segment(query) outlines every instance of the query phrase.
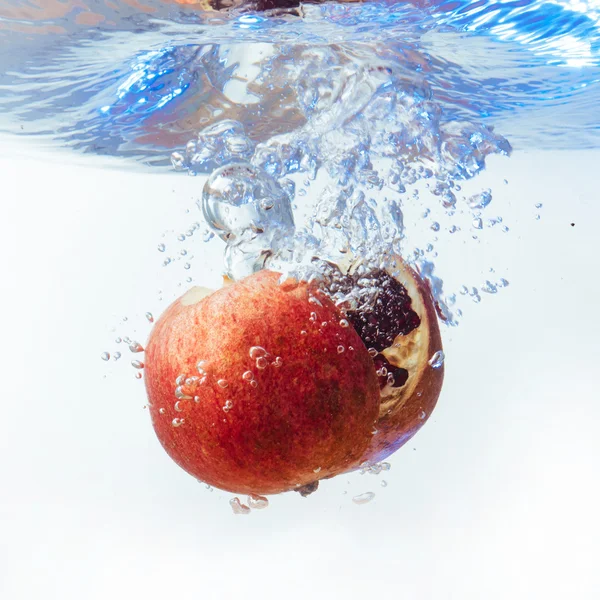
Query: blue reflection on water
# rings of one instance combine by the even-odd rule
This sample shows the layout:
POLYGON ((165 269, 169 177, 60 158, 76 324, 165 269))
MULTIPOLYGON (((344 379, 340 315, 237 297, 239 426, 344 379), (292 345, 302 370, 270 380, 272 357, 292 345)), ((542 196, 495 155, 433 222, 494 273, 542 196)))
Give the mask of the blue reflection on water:
MULTIPOLYGON (((179 8, 154 0, 145 0, 155 12, 135 15, 130 6, 116 12, 113 4, 93 6, 106 12, 106 23, 94 29, 78 26, 72 14, 39 22, 65 28, 64 36, 48 30, 44 36, 19 36, 23 21, 4 19, 6 27, 0 31, 0 44, 8 40, 15 51, 0 56, 0 130, 48 135, 83 150, 112 154, 132 154, 147 161, 185 143, 192 133, 215 120, 220 112, 234 109, 240 119, 249 119, 250 135, 258 138, 272 132, 253 133, 252 127, 267 128, 262 108, 237 104, 224 93, 227 83, 246 77, 237 71, 239 63, 228 59, 228 46, 242 43, 287 44, 347 44, 350 50, 358 44, 371 45, 378 56, 389 56, 396 69, 404 70, 406 81, 424 78, 447 119, 479 118, 502 124, 502 131, 514 139, 559 147, 600 146, 600 125, 596 116, 600 95, 600 1, 455 0, 451 1, 415 0, 415 4, 374 2, 304 6, 304 18, 247 13, 227 17, 179 8), (113 47, 128 50, 116 59, 113 47)), ((284 129, 285 119, 273 115, 268 127, 284 129)))

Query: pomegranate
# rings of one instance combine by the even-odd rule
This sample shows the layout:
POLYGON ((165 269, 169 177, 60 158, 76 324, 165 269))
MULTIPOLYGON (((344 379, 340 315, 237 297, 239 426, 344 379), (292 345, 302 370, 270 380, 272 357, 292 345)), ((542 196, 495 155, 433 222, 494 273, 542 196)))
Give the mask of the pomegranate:
POLYGON ((416 433, 433 410, 442 385, 443 367, 429 364, 430 358, 442 349, 435 309, 427 286, 399 257, 388 268, 342 274, 336 278, 335 293, 305 282, 288 279, 280 283, 280 274, 263 270, 212 293, 204 288, 193 288, 170 306, 156 323, 146 347, 145 380, 154 430, 166 451, 184 470, 210 485, 236 493, 272 494, 295 489, 305 495, 317 489, 318 481, 386 458, 416 433), (331 301, 353 290, 359 292, 337 303, 331 301))

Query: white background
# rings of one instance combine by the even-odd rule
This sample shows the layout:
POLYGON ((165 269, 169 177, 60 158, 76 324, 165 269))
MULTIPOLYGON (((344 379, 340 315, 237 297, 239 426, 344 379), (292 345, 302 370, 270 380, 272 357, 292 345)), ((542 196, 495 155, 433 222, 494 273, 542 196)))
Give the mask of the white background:
MULTIPOLYGON (((445 386, 436 412, 417 437, 393 457, 391 472, 378 476, 357 474, 324 483, 320 491, 305 500, 294 493, 272 498, 269 509, 244 516, 233 516, 226 493, 207 490, 172 463, 155 439, 144 404, 143 383, 134 379, 128 350, 113 343, 118 334, 144 340, 150 328, 143 316, 148 309, 158 315, 185 279, 181 260, 165 269, 157 246, 165 230, 183 231, 198 216, 193 203, 203 182, 182 175, 96 168, 93 161, 77 161, 65 153, 38 155, 6 145, 1 148, 2 210, 0 215, 2 339, 0 350, 2 382, 0 430, 0 599, 209 598, 298 599, 302 598, 495 599, 571 598, 581 600, 600 598, 600 444, 598 222, 598 153, 520 153, 494 164, 495 181, 509 180, 495 195, 493 205, 511 224, 510 234, 464 250, 455 267, 464 270, 473 256, 485 254, 511 285, 497 295, 464 306, 465 318, 458 328, 446 331, 447 368, 445 386), (373 502, 357 507, 350 498, 363 491, 377 492, 373 502), (102 362, 101 351, 123 351, 121 361, 102 362)), ((219 272, 220 254, 205 254, 198 236, 185 246, 196 254, 190 271, 196 282, 216 283, 219 272)), ((174 233, 164 238, 176 249, 174 233)))

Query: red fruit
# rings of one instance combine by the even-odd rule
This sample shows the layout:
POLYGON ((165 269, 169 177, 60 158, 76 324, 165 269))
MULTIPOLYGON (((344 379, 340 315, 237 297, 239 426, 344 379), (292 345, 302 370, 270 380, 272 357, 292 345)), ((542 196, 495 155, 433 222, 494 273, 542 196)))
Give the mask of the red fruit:
POLYGON ((349 301, 337 308, 326 294, 309 285, 289 280, 279 285, 279 274, 264 270, 215 292, 195 287, 169 307, 156 324, 146 349, 146 384, 154 428, 165 449, 180 466, 199 479, 220 488, 239 493, 269 494, 295 489, 305 494, 315 490, 319 480, 358 468, 362 464, 379 462, 397 450, 421 428, 435 407, 443 382, 443 365, 430 361, 442 348, 436 313, 429 289, 414 270, 396 257, 387 268, 343 275, 333 267, 337 292, 360 291, 353 305, 349 301))
POLYGON ((216 487, 238 493, 271 494, 303 487, 356 467, 369 447, 379 411, 380 391, 373 361, 355 329, 339 324, 343 316, 327 296, 307 284, 289 280, 279 285, 279 274, 263 270, 206 296, 202 288, 194 288, 172 304, 156 323, 146 348, 145 377, 153 425, 164 450, 188 473, 216 487))

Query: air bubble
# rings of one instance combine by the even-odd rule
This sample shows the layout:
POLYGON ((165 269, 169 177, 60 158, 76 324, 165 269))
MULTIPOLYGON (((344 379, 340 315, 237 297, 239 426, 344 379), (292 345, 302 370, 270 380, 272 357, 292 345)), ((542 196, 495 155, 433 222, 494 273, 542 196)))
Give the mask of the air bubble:
POLYGON ((226 380, 222 379, 221 379, 217 381, 218 386, 222 388, 226 388, 228 387, 228 383, 226 380))
POLYGON ((182 418, 174 418, 172 421, 172 426, 175 427, 179 427, 185 423, 185 420, 182 418))
POLYGON ((371 492, 365 492, 367 493, 360 494, 353 497, 352 500, 355 504, 360 505, 366 504, 372 501, 375 497, 375 493, 371 492))
POLYGON ((129 350, 133 353, 139 353, 144 351, 143 347, 139 342, 135 341, 129 345, 129 350))
POLYGON ((249 371, 245 371, 242 376, 242 379, 246 381, 251 381, 254 379, 254 375, 252 371, 248 370, 249 371))
POLYGON ((313 470, 314 473, 319 473, 321 471, 322 467, 318 467, 314 469, 313 470))
POLYGON ((424 420, 425 419, 427 415, 425 411, 421 410, 418 416, 420 420, 424 420))
POLYGON ((435 352, 428 362, 431 367, 436 369, 441 367, 443 365, 445 358, 444 352, 442 350, 438 350, 440 351, 435 352))
POLYGON ((236 497, 230 500, 230 505, 234 514, 248 514, 252 511, 249 507, 241 503, 238 497, 236 497))
POLYGON ((349 327, 349 323, 346 319, 342 319, 339 321, 339 325, 344 328, 345 328, 349 327))
POLYGON ((342 345, 338 345, 337 350, 338 354, 340 354, 344 352, 345 351, 345 347, 342 345))
POLYGON ((166 412, 165 408, 159 408, 159 414, 165 414, 166 412))
POLYGON ((368 351, 369 355, 373 358, 377 356, 378 355, 378 351, 374 348, 369 348, 368 351))
POLYGON ((261 356, 262 357, 257 358, 256 361, 256 368, 262 370, 266 368, 268 364, 266 358, 261 356))
POLYGON ((113 355, 113 360, 117 361, 118 360, 120 359, 121 355, 121 353, 117 351, 113 355))
POLYGON ((387 487, 388 484, 386 480, 382 480, 381 483, 381 487, 387 487))
POLYGON ((256 380, 252 380, 250 383, 252 387, 256 388, 258 386, 258 382, 256 380))
POLYGON ((275 360, 272 364, 274 367, 278 367, 282 366, 282 362, 283 362, 281 357, 277 356, 275 360))
POLYGON ((317 298, 313 296, 309 296, 309 303, 320 306, 321 307, 323 306, 320 300, 317 298))
POLYGON ((136 372, 135 375, 134 375, 136 379, 141 379, 142 377, 142 373, 140 372, 136 372))
POLYGON ((325 327, 329 324, 328 323, 327 321, 323 321, 321 324, 321 327, 325 327))
POLYGON ((147 312, 146 311, 145 316, 148 321, 148 322, 152 323, 154 322, 154 318, 152 313, 151 312, 147 312))
POLYGON ((116 343, 118 344, 122 342, 122 338, 121 337, 117 337, 115 340, 115 344, 116 343))
POLYGON ((183 386, 177 386, 175 390, 175 397, 179 400, 190 400, 191 396, 187 394, 183 391, 183 386))
POLYGON ((175 382, 177 386, 179 386, 183 385, 186 379, 186 375, 182 374, 180 374, 177 378, 175 382))
POLYGON ((106 361, 110 360, 110 354, 107 352, 103 352, 101 355, 101 359, 104 361, 106 361))
POLYGON ((248 505, 251 509, 264 509, 269 506, 269 502, 267 498, 263 496, 255 494, 252 494, 247 497, 247 501, 248 505))
POLYGON ((307 335, 307 331, 305 330, 301 330, 300 334, 303 335, 307 335))
POLYGON ((225 404, 222 409, 225 412, 229 412, 233 406, 233 402, 231 400, 227 400, 225 403, 225 404))
POLYGON ((177 412, 183 412, 183 407, 182 400, 178 400, 174 405, 174 410, 177 412))
POLYGON ((143 369, 144 367, 144 363, 138 360, 134 360, 130 362, 132 366, 137 369, 143 369))
POLYGON ((165 244, 161 243, 162 244, 158 244, 157 248, 159 252, 165 252, 166 248, 165 244))
POLYGON ((267 355, 267 351, 262 347, 260 346, 254 346, 250 348, 249 352, 250 358, 255 359, 263 357, 267 355))

